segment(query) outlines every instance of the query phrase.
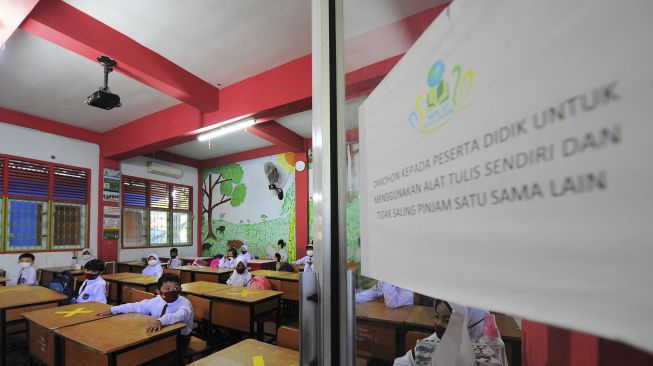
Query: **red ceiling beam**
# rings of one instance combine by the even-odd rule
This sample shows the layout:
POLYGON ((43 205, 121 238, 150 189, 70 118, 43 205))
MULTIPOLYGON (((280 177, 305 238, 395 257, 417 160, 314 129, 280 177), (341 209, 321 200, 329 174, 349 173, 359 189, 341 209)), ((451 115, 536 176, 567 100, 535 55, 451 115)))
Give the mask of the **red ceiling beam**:
POLYGON ((6 0, 4 1, 0 1, 0 48, 4 45, 15 31, 18 29, 21 24, 27 17, 40 0, 6 0))
POLYGON ((59 122, 19 112, 0 107, 0 122, 7 123, 40 131, 89 142, 99 144, 101 139, 101 134, 97 132, 73 126, 59 122))
POLYGON ((173 163, 194 167, 199 169, 200 167, 201 161, 172 153, 165 151, 159 151, 157 152, 144 155, 144 156, 158 160, 161 160, 173 163))
POLYGON ((284 153, 289 152, 283 146, 271 146, 254 149, 243 152, 227 155, 220 157, 200 161, 200 168, 214 167, 220 165, 254 159, 262 157, 284 153))
POLYGON ((304 138, 293 131, 287 128, 275 121, 267 121, 269 122, 258 123, 246 129, 247 132, 264 139, 276 145, 284 148, 288 151, 297 152, 304 152, 304 138))
POLYGON ((219 89, 189 72, 153 51, 74 7, 60 0, 44 0, 37 5, 22 25, 22 29, 96 62, 97 55, 107 55, 118 62, 115 70, 194 107, 204 112, 210 112, 218 109, 219 89))

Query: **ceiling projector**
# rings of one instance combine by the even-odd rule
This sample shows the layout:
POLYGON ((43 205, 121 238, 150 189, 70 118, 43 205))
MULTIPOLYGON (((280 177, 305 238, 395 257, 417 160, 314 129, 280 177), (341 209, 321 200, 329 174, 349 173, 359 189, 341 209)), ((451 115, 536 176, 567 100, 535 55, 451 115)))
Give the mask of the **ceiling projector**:
POLYGON ((120 97, 116 94, 112 94, 108 86, 108 74, 113 71, 113 66, 117 66, 117 62, 107 56, 98 56, 97 59, 104 68, 104 85, 87 97, 85 103, 89 105, 107 110, 110 110, 116 107, 121 107, 120 97))

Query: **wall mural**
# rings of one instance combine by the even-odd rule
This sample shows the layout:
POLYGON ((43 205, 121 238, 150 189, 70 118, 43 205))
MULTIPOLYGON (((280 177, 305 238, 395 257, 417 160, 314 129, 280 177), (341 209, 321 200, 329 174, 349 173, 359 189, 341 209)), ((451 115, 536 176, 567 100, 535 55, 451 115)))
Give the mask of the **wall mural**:
POLYGON ((228 164, 205 169, 202 176, 202 224, 203 256, 213 256, 220 253, 224 254, 229 247, 240 248, 242 244, 247 244, 251 253, 258 257, 273 257, 278 239, 282 239, 288 244, 286 248, 289 256, 289 260, 295 260, 295 223, 296 219, 295 190, 295 153, 285 153, 241 162, 228 164), (283 190, 283 199, 279 200, 275 191, 268 189, 268 182, 264 169, 264 164, 271 161, 278 169, 279 177, 277 186, 283 190))

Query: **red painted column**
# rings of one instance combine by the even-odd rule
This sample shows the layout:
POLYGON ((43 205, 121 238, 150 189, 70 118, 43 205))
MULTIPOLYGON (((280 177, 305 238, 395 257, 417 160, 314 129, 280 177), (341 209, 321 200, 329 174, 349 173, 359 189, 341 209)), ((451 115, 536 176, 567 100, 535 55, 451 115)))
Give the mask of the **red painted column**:
POLYGON ((308 244, 308 202, 309 196, 308 157, 306 152, 295 154, 295 160, 298 161, 300 160, 306 163, 306 167, 302 172, 296 171, 295 175, 296 213, 295 243, 296 245, 296 258, 300 258, 306 255, 306 244, 308 244))
POLYGON ((118 161, 104 158, 104 155, 101 148, 100 154, 99 169, 98 175, 99 179, 98 186, 98 230, 97 228, 98 242, 97 257, 105 261, 113 261, 118 260, 118 240, 103 240, 103 216, 105 206, 120 206, 120 203, 106 202, 105 204, 103 197, 103 184, 104 168, 120 169, 120 162, 118 161))

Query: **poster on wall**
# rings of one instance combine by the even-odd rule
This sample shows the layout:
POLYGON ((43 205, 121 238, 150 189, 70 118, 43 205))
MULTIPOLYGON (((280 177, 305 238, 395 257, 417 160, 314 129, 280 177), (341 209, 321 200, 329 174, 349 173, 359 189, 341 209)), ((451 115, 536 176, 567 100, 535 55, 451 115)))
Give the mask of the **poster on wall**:
POLYGON ((103 213, 103 239, 108 240, 116 240, 119 238, 120 230, 120 216, 121 210, 120 206, 104 206, 103 213))
POLYGON ((653 303, 651 299, 653 216, 653 187, 651 103, 653 93, 653 45, 649 40, 653 27, 647 16, 653 13, 653 2, 575 1, 491 1, 457 0, 430 26, 359 109, 360 117, 362 182, 361 187, 362 274, 436 297, 502 312, 619 340, 653 351, 653 303), (396 265, 398 249, 410 256, 410 267, 396 265))
POLYGON ((103 200, 106 202, 120 202, 121 173, 122 172, 118 169, 105 168, 103 176, 103 200))

